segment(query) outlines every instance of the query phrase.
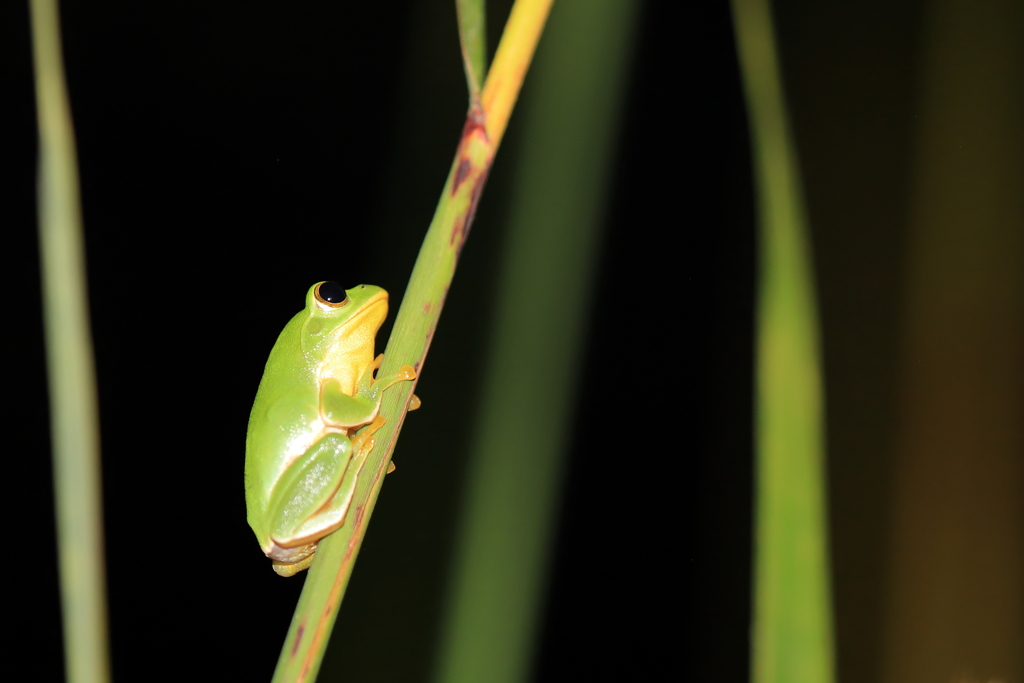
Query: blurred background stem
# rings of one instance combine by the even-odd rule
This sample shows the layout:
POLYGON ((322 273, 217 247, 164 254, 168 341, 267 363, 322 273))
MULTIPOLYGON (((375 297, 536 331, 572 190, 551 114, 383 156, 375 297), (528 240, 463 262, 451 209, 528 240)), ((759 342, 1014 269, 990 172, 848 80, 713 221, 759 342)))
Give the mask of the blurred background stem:
POLYGON ((59 10, 56 0, 32 0, 30 4, 39 142, 38 211, 51 424, 66 676, 71 683, 99 683, 109 680, 97 400, 90 325, 75 140, 63 66, 59 10))
POLYGON ((752 680, 756 683, 825 683, 834 677, 831 601, 828 552, 823 408, 815 288, 797 155, 790 134, 768 0, 736 0, 732 2, 738 49, 750 123, 760 230, 760 252, 756 344, 756 472, 754 602, 752 645, 752 680))
POLYGON ((914 177, 909 204, 906 292, 903 304, 898 430, 891 450, 894 476, 885 606, 880 680, 890 683, 921 683, 939 680, 1015 681, 1024 678, 1024 446, 1022 374, 1024 365, 1024 101, 1024 6, 1014 0, 937 0, 925 6, 914 177))
MULTIPOLYGON (((602 232, 605 195, 617 142, 616 125, 623 105, 634 26, 640 3, 629 0, 559 0, 554 6, 528 87, 530 94, 523 113, 523 143, 513 184, 507 241, 504 247, 479 416, 471 446, 469 470, 435 677, 440 683, 514 682, 530 680, 558 506, 563 459, 573 419, 582 337, 594 302, 589 297, 602 232)), ((618 332, 628 336, 629 312, 611 312, 618 332)), ((609 495, 621 501, 611 481, 609 495)))

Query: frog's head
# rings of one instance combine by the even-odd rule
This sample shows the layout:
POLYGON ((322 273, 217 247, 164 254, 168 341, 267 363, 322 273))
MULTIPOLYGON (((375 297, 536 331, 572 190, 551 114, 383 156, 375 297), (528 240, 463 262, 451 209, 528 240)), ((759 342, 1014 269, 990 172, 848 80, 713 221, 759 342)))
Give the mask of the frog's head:
POLYGON ((368 341, 371 345, 376 333, 386 316, 388 308, 388 293, 381 288, 371 285, 359 285, 346 291, 338 283, 328 281, 315 284, 309 289, 306 299, 306 333, 334 345, 340 342, 346 345, 362 345, 368 341))
POLYGON ((375 336, 387 314, 387 293, 382 288, 370 285, 359 285, 346 291, 335 282, 321 282, 311 287, 308 293, 304 312, 302 343, 306 358, 316 363, 320 377, 337 379, 342 385, 342 391, 351 395, 356 390, 357 384, 373 361, 375 336))

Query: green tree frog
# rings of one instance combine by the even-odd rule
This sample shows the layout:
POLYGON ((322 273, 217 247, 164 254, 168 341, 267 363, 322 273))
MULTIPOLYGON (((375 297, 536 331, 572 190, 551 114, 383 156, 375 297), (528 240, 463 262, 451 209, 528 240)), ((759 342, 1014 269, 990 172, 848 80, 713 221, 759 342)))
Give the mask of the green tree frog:
POLYGON ((271 351, 250 416, 246 441, 245 490, 248 520, 264 553, 272 559, 275 572, 288 577, 310 566, 318 541, 343 525, 363 465, 374 444, 373 435, 385 422, 378 414, 382 392, 395 383, 416 378, 415 370, 406 364, 395 374, 380 378, 373 377, 385 356, 374 357, 375 336, 387 313, 388 294, 379 287, 363 284, 346 291, 335 282, 320 282, 308 289, 305 307, 284 328, 271 351), (364 425, 371 425, 356 437, 351 436, 364 425))

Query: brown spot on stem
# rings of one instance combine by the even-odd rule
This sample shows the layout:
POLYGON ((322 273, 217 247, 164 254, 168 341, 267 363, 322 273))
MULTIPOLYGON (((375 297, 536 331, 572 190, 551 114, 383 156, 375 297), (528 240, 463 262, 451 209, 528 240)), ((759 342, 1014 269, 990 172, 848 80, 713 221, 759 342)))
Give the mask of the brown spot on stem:
POLYGON ((452 184, 451 195, 455 196, 461 185, 469 175, 472 169, 472 163, 468 158, 464 158, 459 161, 452 184))
POLYGON ((305 627, 305 620, 299 624, 294 642, 291 651, 291 657, 294 657, 297 653, 304 633, 305 627))
MULTIPOLYGON (((486 141, 487 135, 485 125, 486 115, 478 101, 473 103, 468 113, 461 136, 458 148, 460 153, 469 146, 469 140, 475 135, 481 135, 486 141)), ((451 193, 452 197, 457 193, 462 184, 471 174, 474 169, 472 160, 463 155, 458 162, 452 184, 451 193)))

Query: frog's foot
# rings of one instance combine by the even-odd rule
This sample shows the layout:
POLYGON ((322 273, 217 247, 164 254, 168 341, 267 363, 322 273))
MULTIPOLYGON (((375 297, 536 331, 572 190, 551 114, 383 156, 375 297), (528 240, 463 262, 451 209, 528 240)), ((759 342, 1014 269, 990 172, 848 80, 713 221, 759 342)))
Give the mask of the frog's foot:
POLYGON ((373 435, 377 431, 387 422, 383 416, 377 415, 373 421, 352 438, 352 443, 354 458, 367 455, 373 449, 375 442, 373 435))
MULTIPOLYGON (((372 450, 375 444, 375 440, 372 435, 385 424, 386 419, 381 416, 377 416, 373 422, 369 425, 359 434, 352 439, 353 447, 353 463, 359 462, 359 467, 361 467, 361 463, 372 450)), ((389 474, 395 470, 396 466, 394 462, 390 460, 386 474, 389 474)))
POLYGON ((413 411, 418 409, 421 407, 422 403, 418 396, 413 394, 410 400, 408 407, 408 411, 413 411))
MULTIPOLYGON (((375 386, 382 391, 395 384, 402 381, 411 380, 415 379, 417 375, 416 371, 409 365, 404 365, 395 373, 381 377, 376 378, 374 381, 375 386)), ((373 368, 373 372, 376 373, 384 359, 384 354, 379 354, 374 362, 373 368)))
POLYGON ((412 380, 416 378, 417 374, 413 367, 409 365, 403 365, 398 372, 385 378, 387 381, 386 387, 401 381, 412 380))
POLYGON ((272 567, 276 574, 286 577, 289 577, 309 568, 313 562, 316 544, 312 544, 312 548, 308 556, 298 561, 290 561, 272 560, 272 567))

